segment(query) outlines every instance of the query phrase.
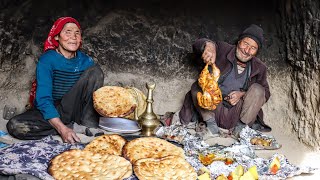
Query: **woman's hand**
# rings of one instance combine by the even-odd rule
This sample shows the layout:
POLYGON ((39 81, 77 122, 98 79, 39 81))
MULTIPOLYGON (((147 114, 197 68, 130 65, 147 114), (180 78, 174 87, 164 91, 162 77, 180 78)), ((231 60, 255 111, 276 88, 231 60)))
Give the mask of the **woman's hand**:
POLYGON ((80 139, 73 130, 67 127, 65 128, 63 128, 60 133, 61 137, 64 142, 74 144, 76 142, 80 142, 80 139))
POLYGON ((230 103, 230 104, 234 106, 235 105, 236 105, 245 94, 245 92, 239 91, 232 91, 228 96, 223 99, 227 101, 230 103))
POLYGON ((61 137, 63 141, 64 142, 74 144, 76 142, 80 142, 80 139, 72 129, 63 124, 60 118, 53 118, 49 120, 50 124, 57 130, 61 137))
POLYGON ((216 59, 216 47, 214 43, 210 42, 206 42, 205 48, 203 54, 202 53, 202 58, 204 61, 204 63, 214 64, 216 59))

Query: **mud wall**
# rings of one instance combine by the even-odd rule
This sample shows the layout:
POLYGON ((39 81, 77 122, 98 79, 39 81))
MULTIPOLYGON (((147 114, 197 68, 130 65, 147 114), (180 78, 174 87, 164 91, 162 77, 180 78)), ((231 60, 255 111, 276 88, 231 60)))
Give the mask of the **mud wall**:
POLYGON ((290 121, 300 140, 309 145, 316 147, 320 147, 320 66, 320 1, 308 0, 303 1, 297 0, 288 0, 281 3, 283 11, 281 13, 281 34, 285 47, 286 58, 292 67, 293 68, 292 75, 291 89, 290 89, 294 104, 293 105, 294 110, 290 116, 290 121))
MULTIPOLYGON (((297 135, 310 145, 316 145, 316 132, 307 133, 316 122, 316 115, 319 115, 319 96, 312 92, 319 91, 319 86, 314 85, 315 81, 319 84, 319 76, 316 72, 315 64, 319 68, 319 49, 314 57, 315 40, 307 41, 310 45, 304 60, 301 60, 303 47, 300 43, 304 39, 300 34, 300 30, 292 19, 299 18, 295 21, 305 18, 307 25, 307 14, 287 13, 284 1, 240 1, 236 0, 218 1, 201 0, 197 1, 141 0, 131 1, 127 0, 115 1, 92 1, 86 0, 79 2, 71 0, 57 0, 53 2, 44 0, 10 1, 3 0, 0 5, 0 114, 5 105, 17 107, 17 113, 24 112, 28 99, 28 93, 31 83, 34 78, 37 60, 43 50, 43 43, 54 21, 61 16, 72 16, 79 20, 83 31, 83 50, 95 59, 101 66, 105 74, 105 85, 134 86, 146 92, 145 83, 152 81, 156 82, 156 88, 154 92, 154 111, 158 114, 163 114, 168 111, 175 112, 180 109, 185 94, 196 79, 201 68, 194 63, 191 45, 198 38, 202 37, 234 43, 238 35, 244 28, 253 23, 260 25, 265 31, 265 41, 264 46, 258 57, 268 65, 268 75, 272 96, 264 108, 266 121, 274 128, 281 128, 286 127, 287 133, 291 133, 291 129, 301 132, 297 135), (310 59, 318 63, 298 69, 296 64, 303 61, 308 63, 310 59), (310 102, 312 96, 316 96, 316 101, 310 102), (297 40, 289 37, 293 35, 298 35, 297 40), (308 76, 300 69, 310 72, 308 76), (294 34, 289 33, 292 27, 294 34)), ((306 31, 312 38, 312 28, 306 31)), ((310 8, 314 4, 307 4, 303 7, 310 8)), ((296 6, 301 5, 296 1, 296 6)))

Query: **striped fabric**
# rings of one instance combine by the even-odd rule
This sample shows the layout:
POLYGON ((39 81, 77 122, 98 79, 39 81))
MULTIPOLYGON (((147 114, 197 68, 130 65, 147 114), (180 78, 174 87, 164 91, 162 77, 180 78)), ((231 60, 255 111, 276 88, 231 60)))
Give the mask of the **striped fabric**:
POLYGON ((54 50, 48 50, 40 57, 37 66, 37 84, 35 101, 35 106, 42 114, 45 120, 51 119, 55 117, 60 117, 59 113, 55 107, 54 102, 57 100, 61 100, 66 93, 70 90, 79 79, 82 74, 90 67, 94 65, 93 59, 88 56, 81 51, 77 51, 77 55, 75 58, 67 59, 63 56, 58 53, 54 50))
POLYGON ((63 95, 67 93, 77 81, 80 78, 81 74, 85 71, 74 72, 70 72, 58 70, 54 70, 53 73, 53 87, 52 92, 53 100, 58 100, 62 99, 63 95))

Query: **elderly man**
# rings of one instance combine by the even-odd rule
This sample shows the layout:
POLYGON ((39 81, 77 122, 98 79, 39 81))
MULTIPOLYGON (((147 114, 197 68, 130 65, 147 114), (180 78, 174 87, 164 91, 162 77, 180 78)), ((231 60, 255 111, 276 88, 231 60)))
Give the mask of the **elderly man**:
POLYGON ((261 107, 266 103, 270 96, 269 86, 267 80, 267 67, 261 60, 256 57, 257 53, 262 47, 264 38, 262 28, 253 24, 247 28, 240 34, 236 45, 232 45, 225 42, 212 41, 204 38, 196 41, 193 45, 193 50, 198 59, 202 59, 203 63, 215 64, 220 69, 221 73, 218 83, 223 95, 223 101, 219 104, 215 110, 207 110, 200 107, 197 101, 197 92, 202 92, 197 81, 192 85, 191 90, 186 95, 182 109, 179 113, 180 121, 184 124, 191 122, 197 122, 197 124, 205 124, 212 134, 219 134, 219 127, 228 130, 236 136, 246 124, 255 129, 263 131, 271 131, 271 128, 263 122, 263 113, 261 107))

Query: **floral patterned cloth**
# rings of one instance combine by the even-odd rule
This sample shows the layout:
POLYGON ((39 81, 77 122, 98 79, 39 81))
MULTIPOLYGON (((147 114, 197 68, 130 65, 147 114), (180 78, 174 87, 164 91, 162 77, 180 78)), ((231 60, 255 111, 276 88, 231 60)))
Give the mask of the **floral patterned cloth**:
POLYGON ((85 145, 81 144, 74 145, 63 143, 57 140, 54 140, 52 136, 48 136, 40 140, 35 140, 24 142, 16 143, 9 146, 0 150, 0 174, 8 175, 23 174, 30 174, 37 177, 41 179, 50 180, 54 178, 46 172, 50 161, 53 157, 67 150, 72 149, 83 149, 85 145))

